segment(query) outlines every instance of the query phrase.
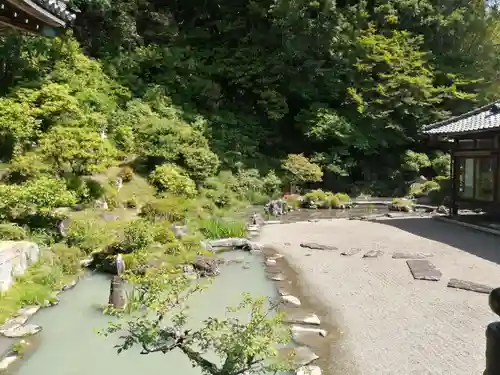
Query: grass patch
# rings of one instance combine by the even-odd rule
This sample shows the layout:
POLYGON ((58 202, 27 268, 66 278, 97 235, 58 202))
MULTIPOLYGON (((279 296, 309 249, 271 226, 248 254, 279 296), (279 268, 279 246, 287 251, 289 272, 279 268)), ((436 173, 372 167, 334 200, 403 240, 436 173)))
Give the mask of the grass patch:
POLYGON ((31 305, 42 305, 47 301, 51 302, 54 298, 52 294, 77 276, 81 271, 80 265, 81 251, 77 248, 71 248, 61 244, 57 244, 50 249, 41 249, 42 253, 38 262, 33 265, 21 276, 17 278, 11 288, 4 293, 0 295, 0 324, 2 324, 10 317, 16 313, 19 308, 31 305))
POLYGON ((229 238, 234 237, 241 238, 245 238, 248 234, 245 223, 241 221, 227 221, 222 219, 214 218, 209 219, 204 219, 200 221, 199 225, 199 229, 201 233, 205 238, 212 239, 229 238))

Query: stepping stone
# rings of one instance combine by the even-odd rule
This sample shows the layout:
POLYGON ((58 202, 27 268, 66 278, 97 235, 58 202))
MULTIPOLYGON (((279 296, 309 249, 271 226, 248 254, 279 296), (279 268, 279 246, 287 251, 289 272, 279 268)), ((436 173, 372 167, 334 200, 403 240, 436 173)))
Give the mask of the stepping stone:
POLYGON ((265 263, 267 266, 276 265, 276 260, 272 259, 267 259, 265 263))
POLYGON ((370 251, 369 251, 363 255, 363 258, 377 258, 383 255, 384 254, 383 251, 379 250, 372 250, 370 251))
POLYGON ((362 249, 360 248, 351 248, 351 249, 341 252, 341 255, 346 256, 351 256, 356 254, 360 252, 361 252, 362 249))
POLYGON ((480 293, 489 294, 494 288, 485 285, 463 280, 455 279, 450 279, 449 283, 447 285, 448 287, 453 288, 466 290, 475 292, 480 293))
POLYGON ((316 314, 312 313, 307 313, 291 311, 285 314, 285 317, 284 322, 289 323, 299 324, 320 325, 321 323, 320 319, 319 318, 316 314))
POLYGON ((409 253, 399 252, 397 253, 393 253, 392 258, 395 259, 422 259, 426 258, 434 256, 432 255, 434 254, 424 253, 409 253))
POLYGON ((318 366, 305 366, 298 368, 296 371, 296 375, 322 375, 322 372, 320 367, 318 366))
POLYGON ((430 262, 427 260, 407 260, 406 262, 415 280, 419 280, 438 281, 442 278, 442 273, 430 262))
POLYGON ((42 328, 42 327, 37 325, 31 324, 26 324, 16 327, 12 328, 8 330, 2 331, 2 335, 3 335, 10 338, 18 338, 22 337, 31 336, 41 332, 42 328))
POLYGON ((284 348, 279 350, 279 356, 284 360, 290 359, 293 366, 296 369, 300 367, 305 366, 319 358, 319 356, 314 353, 309 347, 305 346, 301 346, 296 348, 284 348))
POLYGON ((316 334, 320 336, 325 337, 327 336, 327 331, 323 329, 315 327, 304 327, 295 325, 291 327, 292 335, 296 334, 305 333, 309 333, 316 334))
POLYGON ((300 300, 296 297, 291 295, 282 295, 281 297, 282 301, 290 304, 296 306, 300 306, 301 304, 300 300))
POLYGON ((268 257, 268 259, 272 260, 276 260, 284 258, 284 255, 282 254, 276 253, 278 254, 274 254, 273 256, 268 257))
POLYGON ((279 275, 275 275, 271 277, 271 280, 276 281, 282 281, 286 280, 285 276, 282 274, 277 274, 279 275))
POLYGON ((289 293, 283 288, 278 288, 278 292, 280 296, 286 296, 291 294, 289 293))
POLYGON ((2 371, 2 372, 8 369, 8 367, 18 359, 17 355, 12 355, 6 357, 0 361, 0 371, 2 371))
POLYGON ((334 246, 330 245, 321 244, 317 243, 301 243, 300 246, 304 248, 307 248, 315 250, 327 250, 329 251, 338 250, 338 248, 334 246))

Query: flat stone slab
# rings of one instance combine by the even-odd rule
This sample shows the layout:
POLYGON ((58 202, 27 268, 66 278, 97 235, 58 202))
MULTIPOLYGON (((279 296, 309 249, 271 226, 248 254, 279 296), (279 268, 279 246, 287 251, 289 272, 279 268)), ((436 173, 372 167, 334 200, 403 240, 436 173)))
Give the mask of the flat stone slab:
POLYGON ((305 366, 298 368, 296 371, 296 375, 322 375, 322 372, 320 367, 318 366, 305 366))
POLYGON ((442 273, 430 262, 427 260, 417 259, 419 260, 407 260, 406 262, 415 280, 419 280, 438 281, 442 278, 442 273))
POLYGON ((433 257, 433 254, 427 253, 414 253, 396 252, 398 253, 393 253, 392 258, 395 259, 423 259, 431 257, 433 257))
POLYGON ((274 281, 282 281, 286 280, 286 277, 282 274, 276 274, 278 275, 273 275, 273 276, 269 278, 274 281))
POLYGON ((4 371, 8 369, 8 367, 18 359, 17 356, 13 355, 14 356, 9 356, 5 358, 0 361, 0 371, 4 371))
POLYGON ((451 288, 453 288, 471 291, 479 293, 489 294, 495 288, 485 285, 481 284, 463 280, 455 279, 451 278, 447 285, 447 286, 451 288))
POLYGON ((321 244, 317 243, 311 243, 313 242, 309 243, 301 243, 300 246, 304 248, 307 248, 315 250, 325 250, 329 251, 338 250, 338 247, 337 247, 330 245, 321 244))
POLYGON ((281 358, 285 360, 290 359, 295 369, 305 366, 319 358, 319 356, 314 353, 311 349, 306 346, 301 346, 296 348, 284 348, 279 351, 281 358))
POLYGON ((379 250, 372 250, 370 251, 369 251, 363 255, 363 258, 377 258, 383 255, 384 253, 383 251, 379 250))
POLYGON ((327 331, 318 327, 310 327, 312 326, 306 327, 295 325, 291 327, 292 336, 295 334, 305 333, 309 333, 316 334, 320 336, 325 337, 327 336, 327 331))
POLYGON ((319 325, 322 323, 317 315, 313 313, 309 313, 290 311, 285 314, 285 317, 284 322, 288 323, 299 324, 315 325, 319 325))
POLYGON ((291 295, 282 295, 281 298, 283 302, 290 304, 294 306, 300 306, 301 304, 300 300, 296 297, 291 295))
POLYGON ((359 253, 363 249, 359 248, 351 248, 351 249, 341 252, 341 255, 346 256, 351 256, 359 253))
POLYGON ((31 336, 41 332, 42 328, 43 327, 33 324, 27 324, 16 327, 14 327, 8 330, 2 331, 2 334, 7 337, 12 338, 18 338, 22 337, 31 336))

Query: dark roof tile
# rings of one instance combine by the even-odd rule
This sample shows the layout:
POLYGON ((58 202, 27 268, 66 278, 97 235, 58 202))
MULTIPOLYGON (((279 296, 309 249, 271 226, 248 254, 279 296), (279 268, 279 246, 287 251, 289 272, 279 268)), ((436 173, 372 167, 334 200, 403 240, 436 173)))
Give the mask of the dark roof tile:
POLYGON ((495 102, 466 113, 437 123, 428 125, 423 128, 423 133, 433 135, 457 134, 498 129, 500 129, 500 101, 495 102))

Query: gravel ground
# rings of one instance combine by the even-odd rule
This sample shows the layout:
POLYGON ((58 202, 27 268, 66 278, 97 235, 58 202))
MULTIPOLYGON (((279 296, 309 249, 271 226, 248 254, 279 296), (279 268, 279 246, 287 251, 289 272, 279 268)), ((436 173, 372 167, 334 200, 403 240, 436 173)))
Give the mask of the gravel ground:
POLYGON ((378 222, 371 222, 340 219, 265 226, 261 234, 261 241, 277 248, 300 274, 308 292, 329 309, 332 320, 343 334, 332 339, 332 351, 331 368, 324 372, 331 375, 480 375, 484 371, 485 329, 488 323, 499 318, 488 309, 488 295, 446 288, 449 278, 457 278, 500 287, 500 238, 427 218, 407 219, 389 219, 378 222), (430 260, 444 274, 440 282, 414 280, 404 260, 391 259, 392 252, 423 252, 435 254, 430 260), (337 251, 308 250, 299 246, 301 242, 315 242, 337 246, 337 251), (370 250, 383 250, 385 255, 377 259, 362 259, 362 254, 370 250), (350 257, 342 256, 340 252, 351 248, 361 248, 362 252, 350 257))

